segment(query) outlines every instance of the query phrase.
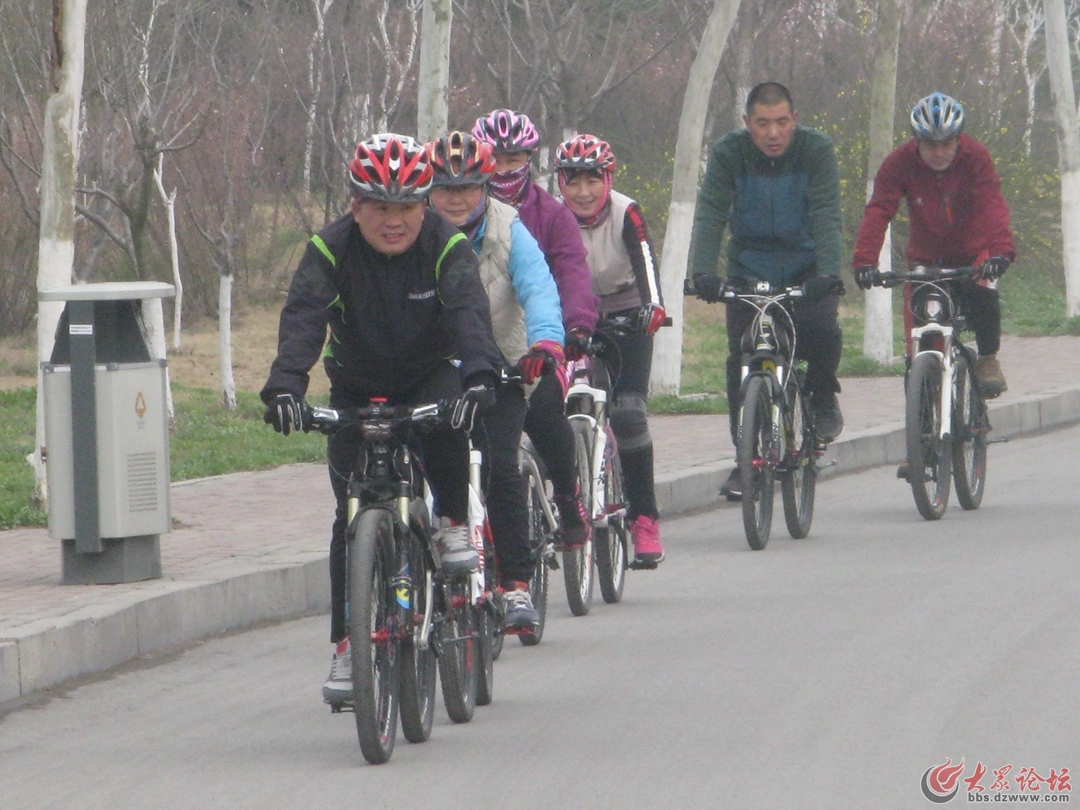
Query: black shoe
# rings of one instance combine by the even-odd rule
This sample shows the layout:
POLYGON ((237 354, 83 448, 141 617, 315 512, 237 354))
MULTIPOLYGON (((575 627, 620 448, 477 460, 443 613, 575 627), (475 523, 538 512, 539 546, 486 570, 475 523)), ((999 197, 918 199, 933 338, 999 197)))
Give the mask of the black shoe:
POLYGON ((730 501, 741 501, 742 497, 742 484, 740 470, 737 468, 732 469, 727 480, 720 488, 719 493, 725 497, 730 501))
POLYGON ((825 443, 831 443, 842 435, 844 428, 844 420, 835 394, 830 394, 813 403, 814 421, 816 433, 819 440, 825 443))
POLYGON ((907 463, 902 463, 897 469, 896 473, 896 477, 899 479, 907 480, 909 476, 909 468, 907 463))

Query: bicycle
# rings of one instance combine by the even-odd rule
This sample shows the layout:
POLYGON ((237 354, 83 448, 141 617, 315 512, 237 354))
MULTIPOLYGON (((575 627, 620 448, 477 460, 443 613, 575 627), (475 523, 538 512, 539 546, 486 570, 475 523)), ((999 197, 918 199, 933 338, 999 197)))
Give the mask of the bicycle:
POLYGON ((554 539, 559 526, 550 486, 542 469, 542 463, 528 436, 523 433, 519 453, 520 468, 525 487, 528 518, 528 543, 534 567, 529 589, 533 604, 539 616, 539 623, 532 630, 507 631, 517 634, 520 642, 526 646, 534 646, 540 643, 544 633, 549 582, 549 571, 560 568, 554 548, 554 539))
POLYGON ((958 339, 967 324, 961 307, 949 292, 953 283, 963 278, 978 278, 978 267, 942 268, 916 265, 907 272, 875 272, 872 283, 889 288, 908 281, 912 284, 908 307, 915 323, 910 331, 912 355, 905 382, 906 471, 900 468, 911 487, 918 510, 925 520, 939 520, 946 510, 950 495, 950 479, 955 482, 957 497, 965 511, 980 507, 985 487, 989 422, 987 408, 974 376, 975 353, 958 339))
POLYGON ((351 640, 353 702, 331 706, 332 712, 354 711, 360 748, 368 763, 387 763, 394 750, 399 715, 404 736, 411 742, 424 742, 431 735, 437 666, 449 715, 457 723, 471 719, 478 684, 477 659, 484 660, 485 635, 478 629, 484 611, 479 608, 475 578, 444 578, 432 536, 421 465, 409 445, 416 430, 445 421, 445 405, 391 406, 375 398, 370 406, 350 409, 310 408, 304 414, 304 429, 317 429, 333 438, 342 431, 358 431, 361 440, 348 481, 347 598, 351 640))
MULTIPOLYGON (((742 516, 747 541, 752 550, 764 550, 770 537, 775 492, 774 482, 779 477, 787 531, 795 540, 808 537, 813 517, 818 469, 817 462, 825 450, 825 443, 818 439, 810 406, 804 364, 796 360, 797 337, 789 304, 805 296, 802 286, 773 287, 766 281, 730 278, 720 291, 720 300, 726 303, 741 301, 758 311, 741 338, 742 358, 741 405, 739 409, 736 456, 742 487, 742 516)), ((698 294, 693 280, 687 280, 684 292, 698 294)))

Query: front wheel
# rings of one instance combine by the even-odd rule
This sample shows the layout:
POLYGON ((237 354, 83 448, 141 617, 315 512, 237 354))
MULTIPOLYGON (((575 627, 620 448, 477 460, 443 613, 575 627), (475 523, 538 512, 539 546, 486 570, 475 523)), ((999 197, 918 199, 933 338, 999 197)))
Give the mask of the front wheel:
POLYGON ((909 372, 906 397, 906 438, 908 479, 917 508, 925 520, 936 520, 942 517, 947 507, 951 481, 951 451, 950 442, 941 438, 942 417, 941 404, 942 364, 938 356, 930 353, 916 355, 909 372))
POLYGON ((539 475, 537 466, 523 458, 522 467, 522 477, 525 483, 528 520, 528 542, 533 564, 533 574, 529 586, 530 595, 539 620, 533 631, 521 633, 518 637, 523 646, 536 646, 542 639, 545 626, 549 579, 548 542, 548 525, 543 509, 542 500, 546 499, 545 482, 539 475))
POLYGON ((354 711, 359 742, 364 758, 372 764, 382 764, 390 759, 395 745, 399 707, 400 649, 398 619, 392 587, 391 554, 394 545, 392 516, 382 508, 362 511, 354 520, 347 539, 348 571, 348 601, 350 621, 354 711))
POLYGON ((755 376, 749 380, 740 412, 737 457, 743 491, 742 506, 744 528, 749 546, 754 550, 764 550, 770 536, 774 497, 774 482, 775 452, 773 436, 771 385, 765 376, 755 376))
MULTIPOLYGON (((583 547, 563 552, 563 569, 569 607, 574 616, 584 616, 590 611, 593 588, 593 570, 594 552, 591 536, 583 547)), ((574 433, 575 463, 582 501, 590 512, 592 503, 591 478, 591 464, 592 430, 588 423, 579 419, 572 419, 571 424, 574 433)))
POLYGON ((956 390, 954 400, 952 453, 953 477, 958 501, 965 510, 976 510, 981 504, 985 486, 987 451, 987 435, 989 427, 985 404, 978 390, 968 355, 962 353, 957 359, 955 367, 956 390))
POLYGON ((610 604, 619 602, 622 596, 628 560, 628 535, 621 465, 614 439, 609 430, 607 449, 609 457, 605 465, 604 496, 604 506, 607 516, 606 525, 595 530, 595 553, 597 576, 604 601, 610 604))
POLYGON ((478 610, 472 603, 470 597, 470 586, 468 580, 457 579, 443 584, 444 618, 439 629, 439 672, 445 706, 450 719, 456 723, 464 723, 472 719, 476 703, 478 667, 480 661, 479 646, 478 610))
POLYGON ((785 470, 781 482, 781 492, 786 524, 790 535, 797 540, 808 536, 812 522, 816 489, 816 441, 809 412, 807 398, 803 395, 801 371, 790 379, 788 387, 788 456, 784 461, 785 470))

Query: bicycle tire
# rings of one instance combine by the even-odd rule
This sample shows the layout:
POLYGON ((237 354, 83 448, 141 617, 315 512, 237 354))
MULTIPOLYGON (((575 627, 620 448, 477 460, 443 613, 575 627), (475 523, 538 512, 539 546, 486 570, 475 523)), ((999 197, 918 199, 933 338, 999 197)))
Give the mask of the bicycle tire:
POLYGON ((543 479, 537 477, 536 468, 527 463, 522 463, 522 475, 526 488, 526 500, 528 519, 528 542, 534 565, 529 591, 539 618, 538 623, 532 632, 518 634, 519 642, 525 646, 535 646, 541 642, 546 624, 546 614, 549 580, 549 568, 547 555, 548 533, 542 505, 539 499, 546 498, 545 483, 543 479))
POLYGON ((761 550, 766 547, 770 534, 775 492, 772 426, 772 396, 770 382, 765 376, 754 376, 749 381, 740 411, 741 420, 738 438, 737 458, 743 490, 741 502, 745 535, 751 550, 761 550))
POLYGON ((789 456, 784 465, 789 467, 781 477, 781 493, 786 525, 792 538, 802 539, 808 536, 813 519, 817 472, 815 451, 816 447, 816 437, 813 431, 807 398, 803 395, 804 387, 804 375, 798 370, 788 381, 787 417, 790 421, 788 452, 789 456))
MULTIPOLYGON (((427 521, 420 517, 420 508, 412 508, 412 512, 416 523, 405 535, 409 551, 408 559, 411 582, 408 605, 398 605, 406 610, 405 635, 401 647, 400 715, 402 731, 406 739, 413 744, 423 742, 430 738, 436 701, 437 659, 434 649, 430 644, 424 649, 417 647, 415 634, 425 613, 427 596, 426 580, 429 573, 434 577, 434 564, 426 552, 428 533, 427 521)), ((420 500, 420 506, 425 511, 427 506, 420 500)))
POLYGON ((486 604, 476 607, 478 621, 479 643, 478 647, 479 661, 477 669, 476 705, 481 706, 488 705, 493 701, 494 679, 494 650, 496 637, 502 639, 502 630, 496 618, 486 604))
POLYGON ((951 450, 948 442, 940 438, 942 366, 938 356, 928 352, 916 356, 911 365, 907 383, 905 416, 906 422, 905 428, 908 474, 908 479, 918 511, 927 520, 937 520, 943 516, 947 508, 951 482, 951 450))
POLYGON ((390 570, 390 551, 393 547, 393 518, 386 510, 375 508, 361 511, 353 521, 347 541, 348 569, 348 599, 350 622, 353 683, 353 706, 359 743, 364 757, 371 764, 382 764, 389 761, 394 749, 398 722, 400 665, 398 641, 395 637, 396 612, 391 582, 396 570, 390 570))
POLYGON ((987 468, 987 440, 988 424, 985 403, 979 393, 969 355, 962 350, 956 360, 955 369, 956 383, 952 432, 952 459, 954 484, 958 501, 965 510, 979 509, 983 498, 987 468))
POLYGON ((605 465, 606 473, 604 483, 604 505, 608 515, 605 526, 595 528, 595 556, 598 580, 603 600, 610 605, 621 601, 628 562, 628 533, 625 516, 625 500, 620 459, 613 438, 608 436, 610 458, 605 465))
MULTIPOLYGON (((593 569, 594 565, 594 548, 590 531, 590 538, 583 547, 562 552, 562 565, 569 607, 574 616, 586 616, 590 610, 594 583, 593 569)), ((575 462, 582 501, 586 506, 586 510, 591 510, 592 498, 591 486, 592 470, 591 459, 592 429, 586 421, 579 419, 571 419, 571 426, 574 434, 575 462)))
POLYGON ((470 600, 470 587, 467 579, 457 578, 443 584, 444 619, 440 624, 438 668, 444 701, 448 716, 454 723, 465 723, 472 719, 476 703, 479 657, 478 644, 477 609, 470 600))

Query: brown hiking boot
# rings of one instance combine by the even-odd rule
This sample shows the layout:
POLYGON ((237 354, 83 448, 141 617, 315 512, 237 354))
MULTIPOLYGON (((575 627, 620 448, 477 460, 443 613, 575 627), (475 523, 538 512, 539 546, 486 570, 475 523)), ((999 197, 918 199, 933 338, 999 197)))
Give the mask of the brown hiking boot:
POLYGON ((1007 391, 1007 385, 1000 364, 995 355, 979 356, 975 363, 974 374, 982 396, 986 398, 994 398, 1007 391))

